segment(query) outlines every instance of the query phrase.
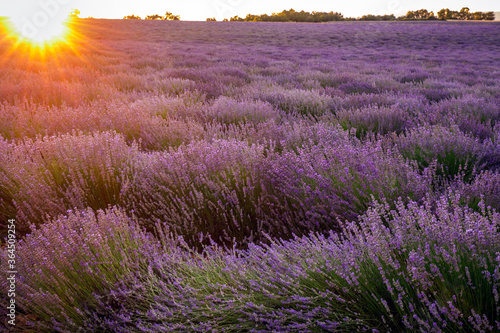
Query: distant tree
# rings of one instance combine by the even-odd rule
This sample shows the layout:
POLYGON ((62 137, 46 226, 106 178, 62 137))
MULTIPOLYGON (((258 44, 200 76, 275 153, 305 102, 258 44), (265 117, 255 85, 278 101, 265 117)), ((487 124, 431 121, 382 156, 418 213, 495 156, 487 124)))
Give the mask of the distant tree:
POLYGON ((228 22, 229 21, 226 17, 225 19, 224 17, 223 22, 228 22))
POLYGON ((270 16, 266 14, 262 14, 264 15, 260 15, 260 17, 261 21, 266 22, 268 22, 272 20, 271 16, 270 16))
POLYGON ((429 17, 426 19, 431 20, 436 20, 438 19, 432 10, 429 14, 429 17))
POLYGON ((437 12, 438 19, 442 20, 446 20, 446 13, 447 15, 446 11, 449 9, 441 9, 441 10, 437 12))
POLYGON ((126 16, 122 19, 136 19, 140 20, 141 18, 140 16, 130 15, 126 16))
POLYGON ((457 11, 449 11, 448 15, 448 19, 455 20, 459 19, 460 17, 460 13, 457 11))
POLYGON ((488 20, 495 20, 495 13, 492 11, 488 12, 485 13, 485 18, 483 19, 488 20))
POLYGON ((217 21, 216 18, 207 18, 206 21, 213 21, 213 22, 217 21))
MULTIPOLYGON (((459 11, 453 11, 447 8, 441 10, 435 15, 433 11, 428 12, 427 8, 413 11, 409 11, 403 16, 396 18, 394 14, 386 15, 365 15, 359 18, 344 18, 342 14, 337 12, 309 12, 303 11, 298 12, 293 9, 285 10, 279 13, 257 15, 249 14, 244 18, 237 16, 222 20, 225 21, 246 21, 255 22, 259 21, 268 22, 319 22, 342 21, 383 21, 406 20, 434 20, 438 19, 445 20, 451 20, 455 19, 462 20, 494 20, 495 16, 494 12, 477 12, 471 13, 469 7, 464 7, 459 11)), ((208 22, 216 19, 207 19, 208 22)))
POLYGON ((337 12, 329 11, 331 12, 312 12, 313 21, 316 22, 325 22, 336 21, 340 21, 344 19, 342 14, 337 12))
POLYGON ((463 7, 460 11, 458 15, 458 19, 463 20, 469 20, 473 19, 473 15, 470 13, 470 9, 467 7, 463 7))
POLYGON ((74 18, 79 18, 80 12, 81 14, 80 10, 76 9, 74 9, 69 13, 69 17, 74 18))
POLYGON ((451 11, 447 8, 445 9, 441 9, 437 14, 439 19, 443 20, 452 19, 452 11, 451 11))
POLYGON ((281 13, 272 13, 269 19, 270 21, 277 22, 286 22, 286 16, 281 13))
POLYGON ((407 19, 412 19, 425 20, 434 18, 434 13, 432 12, 428 12, 428 10, 426 9, 419 9, 421 10, 412 11, 408 11, 404 18, 407 19))
POLYGON ((252 22, 261 21, 260 16, 261 15, 256 15, 248 14, 245 18, 244 20, 247 21, 252 22))
POLYGON ((164 15, 163 20, 167 20, 178 21, 180 20, 180 15, 175 15, 170 12, 166 12, 165 17, 164 15))
POLYGON ((406 19, 415 19, 415 12, 413 11, 408 11, 404 17, 406 19))
POLYGON ((455 19, 462 20, 494 20, 494 12, 477 12, 471 13, 469 7, 464 7, 459 11, 454 11, 447 9, 441 9, 437 14, 438 18, 442 20, 451 20, 455 19))
POLYGON ((255 22, 259 21, 268 22, 321 22, 338 21, 343 20, 342 14, 335 12, 311 12, 302 11, 298 12, 293 9, 285 10, 279 13, 273 13, 270 15, 265 14, 257 15, 249 14, 244 18, 237 16, 230 18, 230 21, 246 21, 255 22))
POLYGON ((380 17, 375 15, 369 14, 368 15, 364 15, 360 18, 358 19, 361 21, 381 21, 380 17))
POLYGON ((485 20, 486 16, 485 13, 481 12, 475 12, 471 15, 473 15, 473 19, 476 20, 485 20))
POLYGON ((374 15, 368 14, 370 15, 365 15, 358 19, 361 21, 392 21, 396 20, 396 16, 395 18, 394 14, 388 15, 374 15))
POLYGON ((161 20, 164 18, 160 15, 156 14, 152 15, 149 15, 144 18, 147 20, 161 20))

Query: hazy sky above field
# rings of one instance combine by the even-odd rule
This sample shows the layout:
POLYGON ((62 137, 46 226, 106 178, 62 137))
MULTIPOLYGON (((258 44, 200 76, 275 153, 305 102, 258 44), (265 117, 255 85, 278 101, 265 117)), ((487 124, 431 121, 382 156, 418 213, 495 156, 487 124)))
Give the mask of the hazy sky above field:
POLYGON ((0 16, 24 15, 29 19, 41 11, 56 16, 75 8, 81 11, 80 17, 109 18, 122 18, 127 15, 134 14, 143 17, 147 15, 158 14, 162 15, 168 11, 181 16, 181 20, 204 20, 209 17, 215 17, 219 20, 237 15, 244 17, 247 13, 258 14, 280 12, 285 9, 290 9, 312 11, 335 11, 340 12, 346 17, 356 17, 366 14, 391 14, 401 15, 410 10, 415 10, 423 8, 436 12, 443 8, 458 10, 463 7, 469 7, 471 11, 500 11, 500 0, 424 0, 420 1, 408 0, 353 0, 349 1, 289 0, 189 0, 175 1, 153 0, 25 0, 9 1, 1 0, 0 7, 0 16))

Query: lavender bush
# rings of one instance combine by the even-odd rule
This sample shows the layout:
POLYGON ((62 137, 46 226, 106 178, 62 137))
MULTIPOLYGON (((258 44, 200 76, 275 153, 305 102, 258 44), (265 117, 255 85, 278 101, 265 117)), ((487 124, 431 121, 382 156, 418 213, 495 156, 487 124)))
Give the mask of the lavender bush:
POLYGON ((2 164, 4 184, 2 192, 11 197, 2 198, 3 205, 10 205, 1 214, 5 216, 13 211, 12 204, 17 211, 18 227, 21 230, 31 225, 39 225, 45 221, 47 217, 54 217, 74 208, 82 209, 89 207, 96 210, 120 203, 122 191, 127 185, 128 179, 133 172, 130 163, 139 154, 137 145, 128 146, 121 135, 105 132, 89 136, 78 134, 47 138, 39 138, 33 141, 29 140, 23 143, 13 143, 5 147, 2 164))
POLYGON ((372 107, 370 106, 357 109, 341 110, 336 113, 340 123, 344 128, 356 130, 356 134, 359 138, 369 133, 375 133, 384 135, 390 133, 401 133, 406 129, 412 127, 412 120, 409 114, 403 109, 397 106, 385 107, 372 107))
POLYGON ((273 240, 266 246, 252 245, 246 250, 224 250, 216 245, 206 246, 201 253, 194 251, 181 240, 175 240, 165 227, 157 226, 162 246, 148 237, 118 211, 99 212, 97 219, 90 210, 83 214, 74 214, 45 225, 20 244, 19 252, 25 263, 20 293, 25 307, 42 318, 46 315, 55 316, 52 323, 60 332, 77 323, 89 331, 110 330, 123 330, 140 332, 225 330, 230 331, 257 330, 266 331, 331 331, 346 330, 409 331, 417 330, 443 332, 458 330, 492 332, 500 329, 499 314, 500 268, 499 214, 485 209, 482 203, 480 213, 461 206, 459 195, 448 193, 437 200, 426 200, 423 204, 398 202, 394 211, 383 204, 376 204, 355 222, 347 223, 341 233, 330 232, 328 236, 313 234, 288 240, 273 240), (25 303, 25 297, 32 297, 33 287, 43 285, 46 291, 36 304, 25 303), (42 256, 50 256, 52 246, 58 249, 57 261, 48 261, 42 256), (49 240, 51 245, 42 252, 38 250, 39 242, 49 240), (51 313, 43 305, 45 300, 52 302, 51 313), (77 281, 80 289, 68 288, 77 281))
POLYGON ((497 172, 483 171, 470 183, 464 183, 463 181, 459 181, 457 185, 464 198, 469 205, 477 210, 479 209, 478 205, 482 200, 485 205, 499 211, 500 209, 500 174, 497 172))
MULTIPOLYGON (((115 297, 115 289, 118 293, 124 288, 134 288, 136 277, 147 272, 147 261, 159 254, 160 247, 158 241, 144 232, 129 218, 122 212, 117 209, 95 212, 90 208, 81 212, 69 212, 67 216, 62 216, 46 223, 19 242, 16 252, 20 279, 17 284, 17 304, 24 312, 36 315, 38 322, 29 323, 44 331, 73 332, 87 324, 85 330, 98 331, 99 327, 87 322, 89 315, 97 311, 113 314, 132 300, 115 297), (113 307, 108 303, 104 306, 105 300, 112 300, 113 307)), ((6 265, 6 253, 2 253, 2 266, 6 265)), ((2 284, 6 276, 2 275, 2 284)), ((141 306, 135 301, 134 306, 141 306)))
POLYGON ((476 170, 491 169, 497 169, 499 164, 499 151, 498 146, 488 141, 482 143, 477 139, 460 131, 456 126, 449 128, 437 125, 435 126, 426 126, 413 129, 395 139, 395 144, 400 152, 410 159, 417 161, 421 169, 428 167, 431 163, 436 162, 438 167, 439 174, 445 177, 454 176, 465 170, 466 174, 466 180, 471 179, 476 170))

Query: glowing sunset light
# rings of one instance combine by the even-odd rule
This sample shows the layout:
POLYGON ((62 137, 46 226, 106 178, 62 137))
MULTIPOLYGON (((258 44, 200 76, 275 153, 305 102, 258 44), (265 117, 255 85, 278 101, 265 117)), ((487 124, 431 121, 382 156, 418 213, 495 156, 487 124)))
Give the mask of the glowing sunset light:
POLYGON ((10 17, 8 21, 8 28, 15 37, 22 41, 28 42, 34 46, 45 46, 63 41, 65 41, 70 32, 69 23, 70 18, 66 16, 49 18, 48 16, 39 15, 30 20, 24 16, 14 17, 10 17))
POLYGON ((18 40, 19 42, 38 47, 45 47, 66 40, 70 33, 69 21, 71 20, 70 13, 73 13, 70 0, 30 0, 29 3, 23 2, 24 6, 18 5, 12 5, 2 11, 8 19, 5 24, 8 34, 18 40))

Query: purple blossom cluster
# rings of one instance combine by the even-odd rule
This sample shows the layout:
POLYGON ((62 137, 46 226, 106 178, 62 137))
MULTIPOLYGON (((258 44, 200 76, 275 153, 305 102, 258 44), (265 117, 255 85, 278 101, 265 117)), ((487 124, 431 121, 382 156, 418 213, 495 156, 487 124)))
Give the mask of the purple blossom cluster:
MULTIPOLYGON (((23 326, 40 331, 75 332, 154 332, 177 331, 285 332, 356 331, 494 332, 500 330, 500 191, 500 25, 493 22, 345 22, 313 24, 222 22, 218 23, 115 20, 81 20, 71 45, 56 45, 50 50, 34 50, 7 37, 0 39, 0 239, 6 238, 6 220, 15 219, 20 241, 17 248, 18 278, 17 302, 23 326)), ((5 319, 7 250, 0 248, 0 315, 5 319)), ((0 329, 8 329, 2 319, 0 329)))
POLYGON ((19 258, 23 274, 19 284, 18 298, 23 309, 38 314, 40 321, 32 324, 35 328, 69 332, 79 328, 89 332, 108 331, 156 332, 173 331, 299 331, 303 332, 356 330, 449 332, 454 330, 493 332, 500 329, 500 243, 498 235, 500 215, 480 204, 480 213, 462 205, 459 194, 450 192, 437 199, 427 199, 422 203, 397 201, 394 210, 387 204, 377 203, 356 221, 343 224, 340 232, 330 231, 327 235, 314 233, 289 240, 273 239, 266 245, 249 244, 246 250, 222 248, 213 243, 197 251, 171 233, 168 224, 157 224, 156 234, 160 241, 142 230, 136 221, 120 210, 71 212, 43 225, 25 238, 19 245, 19 258))

